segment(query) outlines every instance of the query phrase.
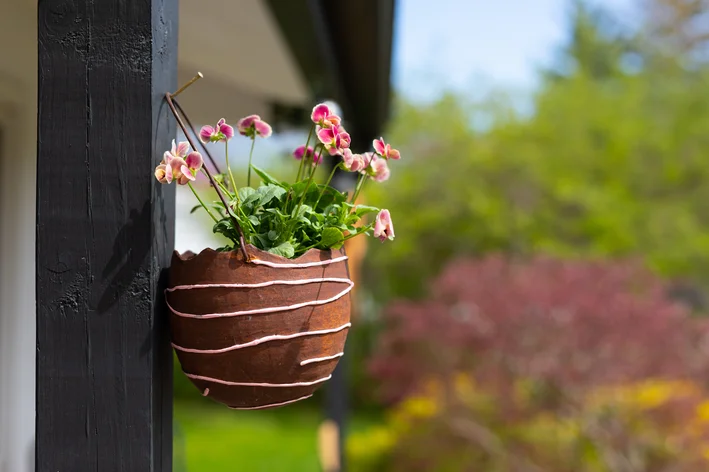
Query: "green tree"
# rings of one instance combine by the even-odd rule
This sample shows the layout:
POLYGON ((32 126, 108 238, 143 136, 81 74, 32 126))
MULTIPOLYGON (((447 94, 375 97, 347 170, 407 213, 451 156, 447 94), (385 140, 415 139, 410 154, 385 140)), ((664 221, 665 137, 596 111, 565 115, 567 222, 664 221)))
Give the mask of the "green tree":
MULTIPOLYGON (((502 250, 523 256, 540 252, 563 256, 640 256, 662 274, 709 280, 709 132, 709 73, 702 68, 689 72, 677 65, 659 70, 650 67, 631 73, 618 66, 621 58, 602 39, 602 29, 586 16, 574 20, 564 54, 581 64, 561 80, 546 81, 534 100, 535 113, 526 119, 517 115, 510 106, 494 97, 482 103, 472 103, 464 97, 448 95, 433 104, 417 105, 401 101, 388 135, 401 148, 404 159, 393 168, 393 175, 387 186, 370 186, 370 200, 390 206, 398 237, 393 244, 372 247, 370 286, 380 298, 425 294, 425 281, 452 256, 502 250), (481 132, 470 125, 482 117, 490 118, 491 127, 481 132), (581 22, 588 31, 576 35, 581 22)), ((651 51, 649 42, 641 46, 651 51)))

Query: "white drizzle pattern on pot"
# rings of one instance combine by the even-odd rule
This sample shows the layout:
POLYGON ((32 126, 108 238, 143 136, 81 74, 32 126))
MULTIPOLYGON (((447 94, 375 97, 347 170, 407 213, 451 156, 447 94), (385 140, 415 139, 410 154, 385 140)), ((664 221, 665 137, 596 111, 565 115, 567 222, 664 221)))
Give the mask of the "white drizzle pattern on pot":
POLYGON ((263 260, 259 259, 250 259, 249 263, 266 266, 274 268, 306 268, 313 267, 322 266, 344 261, 348 259, 348 256, 342 256, 337 258, 320 261, 304 263, 277 263, 263 260))
POLYGON ((239 410, 252 410, 263 409, 281 406, 307 399, 313 396, 310 394, 305 396, 290 400, 282 402, 263 405, 250 407, 235 407, 229 406, 230 409, 239 410))
POLYGON ((262 383, 240 382, 229 381, 200 375, 190 374, 185 372, 186 376, 193 379, 217 383, 230 386, 257 387, 289 388, 294 387, 305 387, 314 385, 325 382, 331 378, 331 375, 314 381, 291 383, 262 383))
POLYGON ((336 328, 301 332, 288 335, 271 335, 256 339, 246 343, 233 345, 225 348, 202 350, 182 347, 173 342, 172 345, 175 349, 185 352, 203 354, 217 354, 239 349, 255 346, 266 342, 278 340, 285 340, 308 336, 315 336, 325 334, 335 333, 351 327, 351 323, 348 322, 343 325, 336 328))
POLYGON ((211 284, 181 285, 166 289, 167 292, 173 292, 179 290, 186 290, 206 288, 258 288, 276 285, 303 285, 315 283, 324 283, 328 282, 339 283, 344 283, 348 285, 345 289, 333 297, 323 300, 318 300, 303 302, 281 307, 270 307, 226 313, 194 314, 180 312, 176 310, 166 301, 168 307, 175 315, 183 317, 203 319, 238 316, 271 313, 282 311, 287 311, 309 306, 315 306, 329 304, 341 298, 352 290, 354 286, 354 282, 349 279, 343 278, 316 278, 314 279, 292 280, 278 280, 265 282, 254 284, 211 284))
POLYGON ((322 362, 335 359, 343 356, 345 352, 341 352, 334 355, 322 357, 307 359, 300 362, 300 365, 303 366, 308 364, 322 362))

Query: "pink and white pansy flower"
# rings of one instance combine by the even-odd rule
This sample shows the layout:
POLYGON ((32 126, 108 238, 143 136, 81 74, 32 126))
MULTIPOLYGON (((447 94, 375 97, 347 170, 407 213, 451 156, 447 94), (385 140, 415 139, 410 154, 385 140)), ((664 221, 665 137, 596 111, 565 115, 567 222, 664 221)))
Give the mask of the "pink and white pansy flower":
POLYGON ((376 153, 383 158, 387 159, 400 160, 400 152, 384 142, 383 138, 379 137, 381 138, 373 140, 373 146, 376 153))
POLYGON ((340 126, 333 126, 328 128, 322 128, 317 131, 317 137, 331 156, 343 153, 343 150, 349 148, 351 140, 350 135, 340 126))
POLYGON ((377 182, 383 182, 389 179, 390 175, 390 170, 387 163, 386 159, 381 158, 375 155, 372 158, 372 159, 368 168, 368 172, 372 179, 377 182))
POLYGON ((313 147, 309 146, 306 149, 305 145, 301 145, 294 150, 293 155, 296 160, 300 160, 304 157, 309 158, 313 157, 314 153, 314 151, 313 147))
POLYGON ((237 122, 237 129, 241 135, 253 138, 260 136, 267 139, 272 133, 272 129, 269 124, 261 119, 259 115, 254 115, 245 116, 237 122))
POLYGON ((218 141, 226 142, 234 136, 234 131, 233 127, 227 124, 224 118, 223 118, 218 121, 215 127, 209 126, 203 126, 200 131, 199 137, 202 143, 215 142, 220 142, 218 141))
POLYGON ((195 151, 189 152, 189 145, 187 141, 176 144, 173 139, 172 147, 170 151, 166 151, 160 164, 156 167, 154 175, 160 183, 169 184, 174 180, 178 185, 184 185, 196 179, 196 174, 202 167, 203 163, 203 159, 200 153, 195 151))
POLYGON ((366 167, 365 159, 362 155, 358 154, 354 154, 348 147, 343 150, 343 164, 346 170, 353 172, 363 171, 366 167))
POLYGON ((395 236, 393 224, 390 213, 387 209, 383 209, 378 213, 376 217, 373 235, 381 240, 382 242, 386 240, 393 240, 395 236))
POLYGON ((329 128, 335 126, 339 126, 341 122, 341 118, 332 112, 329 106, 323 103, 322 103, 315 106, 311 114, 311 119, 313 123, 323 128, 329 128))

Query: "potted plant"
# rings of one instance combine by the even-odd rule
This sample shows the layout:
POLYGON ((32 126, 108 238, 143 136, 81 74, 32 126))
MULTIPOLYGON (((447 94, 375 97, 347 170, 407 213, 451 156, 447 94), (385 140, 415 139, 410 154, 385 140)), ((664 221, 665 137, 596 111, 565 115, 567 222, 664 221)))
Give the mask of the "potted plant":
POLYGON ((257 409, 281 406, 310 397, 330 376, 342 354, 350 322, 350 291, 354 285, 349 276, 344 241, 362 234, 371 234, 383 241, 395 238, 389 211, 354 203, 368 180, 383 181, 389 178, 389 161, 400 159, 399 152, 379 138, 373 142, 374 151, 358 154, 350 151, 350 137, 343 127, 341 119, 324 103, 314 107, 307 142, 293 153, 300 162, 294 182, 280 181, 252 164, 255 142, 270 137, 272 128, 256 114, 240 119, 235 129, 222 118, 215 126, 205 126, 197 133, 175 97, 187 87, 165 97, 187 141, 173 144, 154 171, 158 182, 190 186, 199 205, 214 221, 213 232, 224 235, 231 242, 223 248, 173 254, 166 297, 171 319, 172 342, 184 372, 204 395, 235 409, 257 409), (334 170, 324 184, 315 183, 316 170, 325 159, 339 159, 335 168, 360 174, 352 196, 329 186, 334 170), (251 140, 246 186, 238 189, 230 165, 227 144, 237 133, 251 140), (217 192, 218 202, 204 202, 192 184, 202 172, 217 192), (227 150, 225 172, 218 170, 208 148, 221 145, 227 150), (212 163, 213 171, 208 170, 197 143, 212 163))

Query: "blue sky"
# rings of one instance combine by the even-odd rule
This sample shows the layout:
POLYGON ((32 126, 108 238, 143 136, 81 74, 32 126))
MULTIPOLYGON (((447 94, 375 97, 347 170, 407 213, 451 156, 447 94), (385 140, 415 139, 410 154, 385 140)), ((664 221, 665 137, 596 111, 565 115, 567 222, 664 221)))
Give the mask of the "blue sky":
MULTIPOLYGON (((555 50, 565 37, 569 0, 397 0, 392 79, 397 90, 414 99, 429 99, 445 88, 453 88, 475 94, 491 87, 517 91, 530 91, 535 85, 536 70, 552 60, 555 50)), ((626 18, 632 14, 632 6, 637 4, 639 0, 596 0, 592 3, 610 8, 626 18)))

